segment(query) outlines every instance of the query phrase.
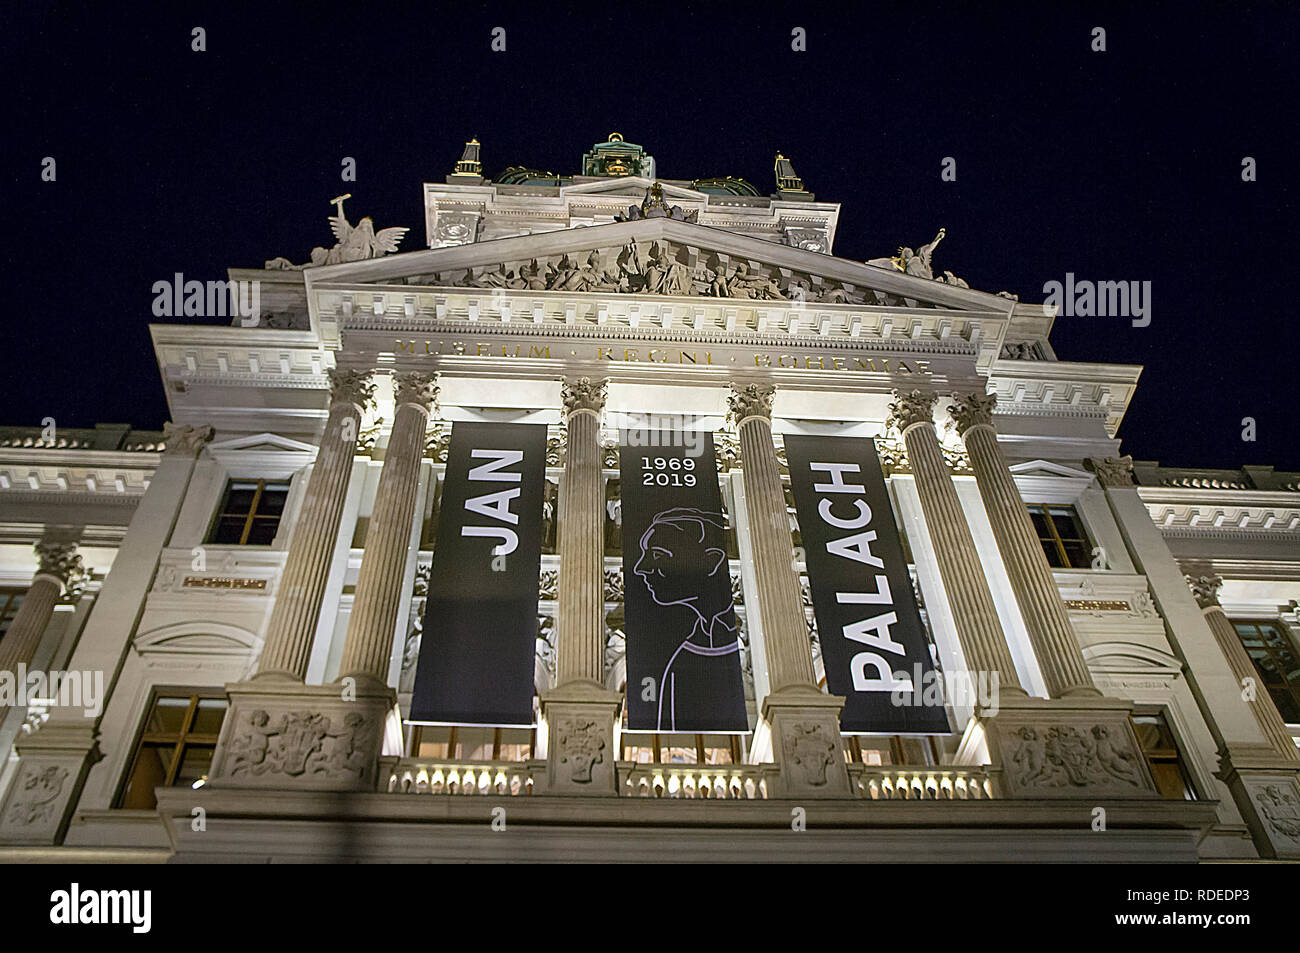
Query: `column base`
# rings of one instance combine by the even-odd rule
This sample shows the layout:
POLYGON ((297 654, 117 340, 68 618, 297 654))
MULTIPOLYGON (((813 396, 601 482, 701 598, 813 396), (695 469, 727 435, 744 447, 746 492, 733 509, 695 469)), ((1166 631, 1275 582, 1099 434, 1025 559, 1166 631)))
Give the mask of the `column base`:
POLYGON ((254 682, 227 684, 230 706, 214 757, 208 785, 214 788, 290 789, 316 791, 375 791, 388 717, 396 702, 395 692, 386 686, 360 684, 346 695, 340 685, 308 686, 294 680, 262 678, 254 682))
POLYGON ((1122 699, 1075 697, 1066 699, 1004 698, 998 710, 977 714, 992 764, 1001 771, 1001 796, 1009 798, 1072 798, 1087 797, 1160 798, 1130 721, 1131 705, 1122 699))
POLYGON ((548 749, 544 789, 536 792, 557 795, 618 796, 617 762, 621 753, 616 749, 615 728, 619 721, 623 699, 623 694, 609 691, 593 680, 567 683, 547 693, 541 699, 542 713, 547 729, 548 749))
POLYGON ((1229 788, 1249 828, 1253 840, 1261 856, 1272 859, 1300 860, 1300 764, 1279 755, 1270 745, 1254 746, 1237 746, 1220 753, 1220 768, 1217 775, 1229 788))
POLYGON ((812 686, 796 686, 783 688, 768 695, 763 701, 762 716, 770 731, 773 756, 780 768, 780 798, 811 797, 852 797, 840 731, 840 715, 844 702, 843 697, 824 694, 812 686))
POLYGON ((20 756, 18 769, 0 808, 0 844, 21 845, 55 845, 61 843, 89 769, 102 757, 97 742, 98 734, 92 726, 47 724, 14 745, 20 756))

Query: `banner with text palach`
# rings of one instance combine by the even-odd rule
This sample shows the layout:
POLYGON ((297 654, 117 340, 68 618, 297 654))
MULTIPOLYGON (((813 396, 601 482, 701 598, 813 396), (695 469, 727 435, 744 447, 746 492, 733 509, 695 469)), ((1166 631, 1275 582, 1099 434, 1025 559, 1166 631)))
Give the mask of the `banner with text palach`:
POLYGON ((514 726, 526 726, 534 723, 533 701, 547 429, 545 425, 455 422, 450 440, 410 718, 411 722, 514 726))
POLYGON ((828 690, 847 699, 840 719, 843 731, 866 733, 946 733, 950 730, 943 705, 916 705, 935 668, 916 602, 874 440, 868 438, 786 435, 785 448, 802 539, 828 690), (890 695, 896 691, 911 703, 897 706, 890 695), (926 684, 913 684, 918 671, 926 684))
POLYGON ((620 451, 621 503, 625 602, 628 729, 671 732, 743 732, 748 730, 737 630, 726 547, 726 529, 711 433, 653 430, 657 445, 645 447, 643 431, 622 431, 620 451))

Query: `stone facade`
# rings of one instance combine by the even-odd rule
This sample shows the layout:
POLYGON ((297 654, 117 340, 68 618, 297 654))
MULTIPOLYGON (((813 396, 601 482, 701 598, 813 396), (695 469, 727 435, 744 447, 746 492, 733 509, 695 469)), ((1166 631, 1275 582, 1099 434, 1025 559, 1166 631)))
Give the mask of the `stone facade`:
POLYGON ((353 859, 503 859, 465 833, 491 805, 509 805, 512 829, 530 831, 527 858, 684 859, 811 857, 812 844, 775 840, 799 809, 828 825, 815 849, 821 858, 1001 860, 1024 849, 1041 858, 1078 859, 1080 818, 1096 807, 1122 806, 1123 824, 1087 848, 1108 861, 1300 857, 1300 769, 1291 726, 1268 693, 1242 700, 1253 665, 1233 626, 1257 624, 1282 641, 1300 636, 1300 473, 1170 470, 1123 455, 1116 433, 1141 369, 1121 364, 1058 365, 1044 308, 975 289, 931 261, 939 241, 863 263, 833 256, 839 206, 815 200, 783 156, 771 196, 741 179, 660 179, 645 148, 613 137, 589 150, 579 175, 512 167, 495 182, 482 175, 489 144, 471 143, 446 182, 425 184, 425 249, 394 226, 312 252, 312 265, 231 270, 233 280, 259 280, 270 327, 160 326, 153 337, 173 420, 164 432, 0 430, 0 520, 12 538, 0 554, 0 591, 26 597, 0 648, 9 670, 102 672, 107 698, 97 712, 38 701, 0 708, 0 853, 131 848, 175 860, 333 860, 311 829, 345 831, 353 859), (549 425, 534 729, 464 729, 455 750, 445 728, 406 725, 451 423, 457 420, 524 421, 549 425), (750 724, 742 736, 673 736, 656 742, 622 729, 626 670, 617 429, 624 414, 668 414, 714 432, 750 724), (996 674, 997 697, 946 705, 950 730, 927 741, 843 736, 840 697, 828 693, 799 526, 786 492, 785 434, 851 434, 876 438, 932 647, 943 671, 996 674), (228 703, 206 775, 156 790, 157 810, 122 811, 137 736, 156 692, 190 691, 228 703), (282 488, 274 536, 258 545, 215 543, 212 528, 232 480, 282 488), (1093 552, 1065 566, 1046 557, 1025 503, 1073 510, 1093 552), (1172 737, 1187 800, 1147 763, 1154 726, 1172 737), (685 827, 699 833, 688 849, 659 834, 685 827), (970 830, 998 831, 998 847, 971 846, 970 830), (204 808, 210 833, 190 831, 193 808, 204 808))

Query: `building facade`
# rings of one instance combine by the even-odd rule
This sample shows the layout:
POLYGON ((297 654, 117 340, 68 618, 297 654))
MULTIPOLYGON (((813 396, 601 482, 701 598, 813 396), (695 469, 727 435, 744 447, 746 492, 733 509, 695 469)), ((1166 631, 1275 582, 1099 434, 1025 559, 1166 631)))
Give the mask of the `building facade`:
MULTIPOLYGON (((489 181, 473 141, 445 182, 424 184, 426 249, 399 251, 406 230, 350 223, 338 198, 332 247, 231 272, 233 320, 150 328, 173 422, 160 434, 117 427, 0 429, 0 662, 10 694, 0 699, 0 856, 111 860, 1164 860, 1300 858, 1300 473, 1169 469, 1123 456, 1116 436, 1141 368, 1059 360, 1048 339, 1054 316, 1042 306, 974 289, 934 263, 940 239, 865 263, 834 257, 839 205, 818 201, 780 155, 771 195, 738 178, 662 179, 646 150, 615 134, 583 155, 580 175, 516 167, 489 181), (650 532, 682 516, 677 503, 637 538, 623 524, 648 498, 629 482, 629 458, 676 480, 667 450, 633 450, 637 428, 712 442, 688 467, 717 480, 719 518, 696 520, 726 636, 735 710, 719 715, 723 682, 681 665, 681 683, 642 678, 652 609, 701 601, 655 594, 650 532), (538 486, 474 504, 536 538, 536 567, 502 542, 489 568, 451 563, 460 504, 456 433, 507 433, 510 424, 539 436, 538 486), (424 692, 467 644, 466 672, 492 654, 504 684, 524 663, 524 717, 426 717, 424 692), (489 570, 514 587, 524 566, 525 638, 497 616, 489 570), (869 453, 860 464, 815 462, 817 504, 800 474, 811 448, 869 453), (838 605, 887 602, 889 622, 829 625, 838 605), (835 591, 825 553, 847 556, 871 593, 835 591), (872 507, 843 495, 878 465, 882 490, 872 507), (907 630, 914 638, 905 672, 882 663, 907 630), (826 526, 870 532, 824 540, 826 526)), ((214 303, 203 286, 175 288, 178 309, 214 303)), ((459 704, 484 711, 497 683, 481 682, 459 704)), ((430 689, 442 712, 456 686, 430 689)))

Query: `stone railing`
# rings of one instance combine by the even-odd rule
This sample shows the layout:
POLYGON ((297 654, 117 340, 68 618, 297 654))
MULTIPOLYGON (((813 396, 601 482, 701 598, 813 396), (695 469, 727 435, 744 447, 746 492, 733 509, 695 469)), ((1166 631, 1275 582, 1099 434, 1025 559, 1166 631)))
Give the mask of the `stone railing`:
POLYGON ((697 798, 747 800, 761 800, 775 795, 778 767, 774 764, 719 764, 715 765, 620 762, 617 768, 620 794, 636 797, 697 798))
MULTIPOLYGON (((779 771, 775 764, 721 764, 715 765, 618 762, 617 773, 620 794, 629 797, 689 799, 763 800, 777 796, 779 771)), ((547 769, 544 761, 508 762, 461 762, 408 758, 385 759, 384 774, 388 781, 380 789, 389 793, 514 796, 531 795, 547 769)), ((865 799, 956 800, 983 800, 996 798, 994 784, 986 767, 919 767, 848 764, 850 787, 856 797, 865 799)))
POLYGON ((960 800, 992 799, 996 797, 994 786, 987 769, 983 767, 919 767, 848 764, 851 790, 859 797, 867 799, 960 800))
POLYGON ((392 793, 467 795, 522 796, 533 794, 534 779, 544 775, 546 768, 545 762, 538 760, 522 762, 461 762, 418 759, 399 759, 388 768, 388 783, 380 789, 392 793))

